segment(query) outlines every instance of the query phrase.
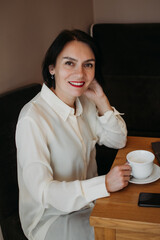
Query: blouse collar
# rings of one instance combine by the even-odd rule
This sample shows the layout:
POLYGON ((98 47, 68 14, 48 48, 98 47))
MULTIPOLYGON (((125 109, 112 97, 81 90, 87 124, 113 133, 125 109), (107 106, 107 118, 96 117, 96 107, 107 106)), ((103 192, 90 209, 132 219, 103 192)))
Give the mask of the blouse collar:
POLYGON ((53 110, 65 121, 66 121, 70 114, 71 115, 80 116, 82 114, 83 110, 81 103, 78 97, 76 100, 76 114, 74 109, 70 107, 61 100, 55 95, 53 91, 52 91, 44 84, 43 83, 41 91, 41 95, 42 97, 53 110))

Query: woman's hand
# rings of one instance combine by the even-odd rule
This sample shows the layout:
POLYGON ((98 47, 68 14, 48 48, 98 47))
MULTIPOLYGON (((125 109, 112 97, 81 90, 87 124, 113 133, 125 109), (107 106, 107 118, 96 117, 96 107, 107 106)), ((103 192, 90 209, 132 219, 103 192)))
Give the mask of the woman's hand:
POLYGON ((94 79, 89 86, 89 87, 84 93, 85 96, 94 102, 98 109, 99 114, 102 115, 108 110, 112 110, 112 108, 107 97, 104 92, 102 88, 96 80, 94 79))
POLYGON ((105 179, 106 188, 108 192, 114 192, 122 189, 127 186, 130 179, 131 171, 131 166, 127 164, 123 164, 125 165, 117 166, 116 166, 112 169, 110 171, 106 176, 105 179))

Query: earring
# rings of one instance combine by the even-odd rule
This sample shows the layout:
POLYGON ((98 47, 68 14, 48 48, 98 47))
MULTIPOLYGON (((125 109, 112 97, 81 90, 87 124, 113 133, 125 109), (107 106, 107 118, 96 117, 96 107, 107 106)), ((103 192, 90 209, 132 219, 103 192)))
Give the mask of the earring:
POLYGON ((53 80, 54 79, 54 75, 51 74, 51 79, 53 80))

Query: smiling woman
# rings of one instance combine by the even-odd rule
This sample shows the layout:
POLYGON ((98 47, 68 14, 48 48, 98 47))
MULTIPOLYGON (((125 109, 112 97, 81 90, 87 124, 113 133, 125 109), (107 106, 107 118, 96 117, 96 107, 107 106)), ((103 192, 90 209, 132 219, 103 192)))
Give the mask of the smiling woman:
POLYGON ((102 88, 97 81, 99 78, 99 59, 96 46, 92 38, 85 33, 79 30, 67 31, 65 30, 56 38, 48 50, 45 57, 42 70, 44 81, 41 92, 37 96, 24 106, 20 114, 16 131, 17 159, 18 164, 19 204, 20 218, 24 232, 28 239, 37 240, 67 240, 71 239, 82 240, 94 240, 94 231, 89 222, 89 217, 94 204, 94 200, 110 195, 110 192, 118 191, 128 185, 131 170, 129 165, 124 165, 113 168, 107 175, 101 176, 97 176, 96 153, 95 144, 103 144, 109 147, 120 148, 125 146, 127 133, 126 126, 124 121, 117 110, 111 106, 107 97, 104 93, 102 88))
POLYGON ((75 99, 83 94, 87 89, 93 80, 95 75, 95 59, 94 54, 90 47, 85 43, 78 41, 74 40, 66 44, 61 52, 58 56, 55 65, 49 65, 49 70, 50 74, 55 76, 55 88, 52 87, 51 89, 56 95, 58 97, 64 102, 71 107, 74 107, 75 99))

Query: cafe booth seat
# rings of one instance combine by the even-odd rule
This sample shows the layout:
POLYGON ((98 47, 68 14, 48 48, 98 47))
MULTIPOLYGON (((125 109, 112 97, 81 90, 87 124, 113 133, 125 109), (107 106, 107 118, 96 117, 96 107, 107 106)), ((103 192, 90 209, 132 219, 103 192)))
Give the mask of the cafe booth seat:
MULTIPOLYGON (((97 43, 102 57, 102 73, 101 84, 112 105, 120 112, 125 114, 122 115, 127 125, 128 135, 131 136, 160 137, 160 23, 123 24, 99 23, 91 25, 91 34, 97 43)), ((107 156, 110 156, 109 167, 112 165, 112 159, 113 161, 118 150, 109 149, 97 146, 97 158, 99 169, 99 174, 103 174, 110 169, 107 167, 107 156)))
POLYGON ((40 91, 42 85, 38 84, 33 84, 26 86, 4 94, 0 95, 0 110, 1 114, 0 121, 0 224, 4 240, 24 240, 28 239, 24 236, 20 223, 18 211, 18 194, 17 171, 16 153, 15 138, 15 133, 16 125, 21 108, 40 91))

